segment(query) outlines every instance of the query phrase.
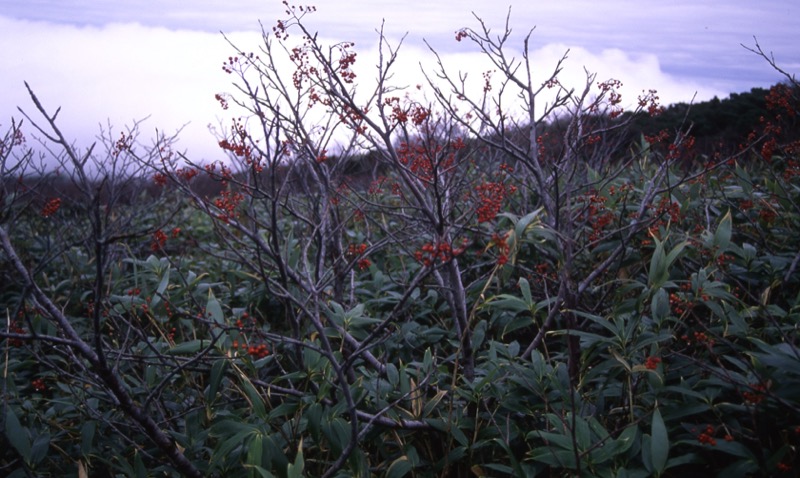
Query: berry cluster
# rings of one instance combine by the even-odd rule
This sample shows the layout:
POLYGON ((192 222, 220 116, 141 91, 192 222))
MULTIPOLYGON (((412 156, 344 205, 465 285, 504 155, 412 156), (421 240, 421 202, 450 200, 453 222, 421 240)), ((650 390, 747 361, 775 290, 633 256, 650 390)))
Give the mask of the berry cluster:
MULTIPOLYGON (((363 255, 368 248, 367 244, 362 243, 360 244, 350 244, 346 254, 348 258, 355 258, 363 255)), ((357 267, 361 270, 367 270, 371 265, 371 261, 364 257, 360 257, 357 262, 357 267)))
POLYGON ((415 259, 426 267, 433 265, 437 261, 444 263, 463 253, 466 248, 467 242, 466 238, 463 238, 461 247, 453 248, 449 242, 440 242, 436 244, 429 242, 423 245, 421 249, 415 252, 415 259))
POLYGON ((43 392, 46 391, 47 387, 43 379, 42 378, 39 378, 32 380, 31 385, 35 391, 39 392, 43 392))
POLYGON ((157 229, 152 235, 150 248, 154 253, 163 249, 167 240, 167 236, 161 229, 157 229))
POLYGON ((60 198, 50 198, 45 204, 41 211, 41 217, 47 218, 53 216, 59 209, 61 207, 62 201, 60 198))
POLYGON ((662 362, 662 361, 661 357, 649 356, 646 360, 644 365, 646 369, 651 370, 655 370, 658 368, 658 364, 662 362))
POLYGON ((504 202, 508 196, 516 192, 515 186, 499 182, 487 182, 477 186, 476 189, 479 204, 476 210, 479 223, 492 221, 500 211, 504 202))
POLYGON ((742 392, 742 396, 746 404, 755 405, 759 405, 766 397, 767 386, 759 382, 758 384, 751 385, 751 391, 746 391, 742 392))
POLYGON ((707 444, 711 446, 716 446, 717 442, 714 437, 715 431, 713 426, 708 425, 703 432, 698 435, 697 440, 702 444, 707 444))

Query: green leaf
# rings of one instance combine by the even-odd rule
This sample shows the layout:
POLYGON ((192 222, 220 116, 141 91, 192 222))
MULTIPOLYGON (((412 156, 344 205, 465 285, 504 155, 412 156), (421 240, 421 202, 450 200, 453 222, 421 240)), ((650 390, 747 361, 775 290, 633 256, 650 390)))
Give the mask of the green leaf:
POLYGON ((204 340, 196 339, 179 344, 169 349, 167 353, 172 355, 187 354, 194 354, 207 347, 211 342, 211 340, 204 340))
POLYGON ((224 316, 220 302, 216 298, 213 293, 213 289, 209 288, 208 293, 208 298, 206 306, 206 315, 214 321, 221 324, 224 322, 224 316))
POLYGON ((424 373, 428 373, 431 369, 433 364, 432 353, 430 347, 428 347, 425 351, 425 352, 423 356, 423 371, 424 373))
POLYGON ((246 376, 242 375, 242 379, 241 384, 244 392, 256 416, 263 419, 266 418, 266 411, 263 398, 252 383, 246 376))
POLYGON ((36 464, 42 461, 46 457, 49 450, 50 442, 51 441, 49 433, 44 433, 37 436, 33 441, 31 448, 31 463, 36 464))
POLYGON ((220 359, 215 361, 212 366, 208 386, 205 393, 205 398, 207 403, 213 403, 219 389, 222 379, 223 379, 228 366, 228 361, 224 359, 220 359))
POLYGON ((459 427, 455 424, 451 424, 450 431, 452 436, 459 444, 464 446, 468 446, 469 441, 467 437, 459 427))
POLYGON ((388 469, 386 473, 386 478, 401 478, 408 474, 413 468, 412 464, 410 462, 406 456, 401 456, 392 462, 388 469))
MULTIPOLYGON (((590 448, 591 444, 591 432, 588 424, 581 416, 574 416, 575 438, 580 451, 582 452, 590 448)), ((571 422, 574 418, 572 416, 568 416, 568 420, 571 422)))
POLYGON ((260 467, 263 466, 263 461, 262 457, 263 449, 262 443, 263 439, 263 435, 259 433, 255 433, 248 444, 246 463, 247 465, 260 467))
POLYGON ((31 459, 31 437, 28 429, 23 427, 14 413, 12 407, 7 407, 6 419, 5 420, 6 424, 5 428, 6 436, 11 444, 20 454, 26 462, 30 463, 31 459))
POLYGON ((301 437, 298 447, 298 451, 295 460, 293 464, 289 464, 287 468, 287 478, 303 478, 304 465, 303 448, 303 440, 301 437))
POLYGON ((88 421, 84 423, 81 429, 81 454, 84 456, 88 456, 92 450, 92 444, 96 429, 96 422, 92 421, 88 421))
POLYGON ((653 240, 655 244, 655 248, 651 258, 648 276, 648 285, 654 289, 661 286, 668 279, 668 271, 666 265, 666 260, 663 243, 657 238, 653 236, 653 240))
POLYGON ((732 219, 730 209, 728 211, 721 221, 714 234, 713 241, 713 245, 719 248, 720 251, 727 249, 730 243, 732 232, 732 219))
POLYGON ((493 307, 494 307, 510 311, 514 313, 519 313, 524 311, 528 311, 531 309, 530 305, 523 300, 515 296, 508 294, 500 294, 491 299, 488 303, 493 307))
POLYGON ((676 245, 669 253, 665 253, 664 248, 664 243, 653 236, 656 246, 651 259, 648 277, 648 284, 652 290, 662 287, 669 278, 669 272, 670 268, 680 255, 688 244, 688 241, 684 241, 676 245))
POLYGON ((550 447, 556 446, 566 450, 570 450, 571 453, 573 449, 573 442, 571 437, 563 434, 536 430, 528 433, 527 438, 529 439, 538 437, 547 442, 550 447))
POLYGON ((155 294, 153 294, 150 306, 154 307, 160 303, 162 296, 166 290, 169 284, 170 278, 170 268, 168 265, 167 268, 163 271, 163 275, 159 284, 156 290, 155 294))
POLYGON ((572 450, 558 449, 546 446, 537 448, 529 452, 528 455, 532 460, 541 462, 554 467, 561 467, 569 469, 573 469, 577 468, 575 458, 575 454, 572 450))
POLYGON ((670 309, 669 296, 667 292, 664 288, 659 288, 652 298, 651 307, 652 318, 658 322, 659 322, 666 318, 670 313, 670 309))
POLYGON ((522 277, 518 280, 519 287, 525 301, 528 305, 528 307, 532 309, 534 304, 531 292, 530 285, 526 278, 522 277))
POLYGON ((661 414, 657 407, 653 414, 651 429, 651 440, 650 444, 651 448, 651 461, 654 472, 659 475, 665 470, 669 449, 669 443, 667 430, 661 414))

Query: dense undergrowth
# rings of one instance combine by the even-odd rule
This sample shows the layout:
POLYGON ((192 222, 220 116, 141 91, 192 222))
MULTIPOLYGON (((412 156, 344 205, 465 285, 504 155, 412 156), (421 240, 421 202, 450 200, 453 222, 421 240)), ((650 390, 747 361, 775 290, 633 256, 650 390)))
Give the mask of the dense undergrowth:
POLYGON ((767 96, 768 111, 735 146, 702 156, 694 152, 691 124, 675 124, 658 134, 629 138, 635 117, 660 112, 655 91, 643 95, 635 112, 621 114, 615 80, 600 82, 589 75, 584 93, 559 85, 557 71, 539 87, 527 78, 526 65, 504 55, 506 37, 468 28, 456 33, 495 60, 498 71, 474 100, 444 67, 429 85, 431 101, 394 96, 389 68, 397 51, 381 36, 385 54, 375 90, 356 92, 352 44, 322 46, 304 27, 306 10, 287 7, 287 18, 267 34, 260 55, 238 52, 224 66, 238 80, 239 94, 217 98, 250 111, 219 141, 231 161, 201 165, 171 150, 172 138, 159 138, 155 147, 141 147, 135 128, 105 142, 106 151, 76 151, 59 133, 53 116, 31 95, 45 121, 27 120, 62 150, 60 180, 35 175, 35 161, 16 122, 0 144, 3 172, 0 218, 3 391, 0 473, 5 476, 701 476, 793 476, 800 442, 800 271, 800 165, 793 127, 798 107, 797 84, 776 85, 767 96), (534 114, 534 101, 542 91, 554 91, 558 125, 534 114), (524 98, 519 111, 496 111, 494 101, 511 88, 524 98), (273 61, 285 52, 295 69, 279 74, 273 61), (328 120, 309 126, 303 119, 312 108, 328 120), (218 185, 213 192, 194 186, 200 180, 218 185), (342 130, 351 134, 347 148, 340 141, 342 130))

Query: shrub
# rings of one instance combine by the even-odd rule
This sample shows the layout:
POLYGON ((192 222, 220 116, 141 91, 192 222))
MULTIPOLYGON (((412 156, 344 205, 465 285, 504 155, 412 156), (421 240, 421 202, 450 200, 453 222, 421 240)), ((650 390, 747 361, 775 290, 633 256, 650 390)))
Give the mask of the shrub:
POLYGON ((225 110, 234 104, 248 112, 218 141, 230 160, 203 165, 171 150, 174 138, 160 137, 151 148, 137 144, 137 128, 104 139, 106 154, 73 149, 31 90, 31 97, 44 123, 25 117, 61 149, 59 177, 39 171, 15 121, 0 144, 3 177, 0 234, 6 327, 0 332, 4 356, 2 469, 10 476, 41 474, 233 476, 531 476, 563 473, 590 476, 669 476, 716 471, 739 476, 790 473, 798 440, 798 236, 797 146, 782 129, 797 113, 797 84, 772 88, 770 113, 732 156, 696 157, 690 128, 628 141, 636 118, 661 112, 654 90, 639 98, 637 110, 622 114, 617 80, 600 81, 588 74, 583 90, 572 90, 558 82, 559 63, 544 84, 533 84, 525 36, 522 60, 507 56, 510 29, 493 36, 485 26, 457 31, 456 40, 470 42, 496 65, 477 98, 441 62, 425 88, 430 97, 397 96, 391 70, 399 51, 381 34, 380 75, 370 91, 353 73, 357 55, 351 42, 325 46, 305 26, 313 8, 287 6, 287 17, 265 33, 260 55, 237 50, 222 67, 238 80, 238 96, 216 95, 225 110), (520 110, 494 109, 511 93, 521 97, 520 110), (555 99, 539 118, 535 104, 549 91, 555 99), (283 54, 294 70, 278 70, 283 54))

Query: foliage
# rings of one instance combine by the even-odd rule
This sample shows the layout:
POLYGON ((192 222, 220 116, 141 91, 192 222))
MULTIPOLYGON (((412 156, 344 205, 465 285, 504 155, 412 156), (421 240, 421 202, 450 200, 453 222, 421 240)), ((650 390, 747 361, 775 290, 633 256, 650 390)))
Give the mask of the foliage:
POLYGON ((73 149, 31 90, 41 121, 25 118, 60 154, 60 176, 43 175, 17 121, 0 142, 2 181, 0 222, 3 379, 1 470, 7 476, 562 476, 676 476, 682 473, 751 476, 789 475, 796 465, 800 428, 798 325, 800 318, 800 168, 792 125, 798 109, 797 85, 777 86, 767 94, 768 116, 728 154, 697 157, 688 128, 630 139, 638 117, 662 113, 655 91, 642 94, 635 112, 622 112, 617 80, 598 81, 588 74, 584 90, 569 89, 558 81, 561 62, 541 85, 531 79, 527 35, 521 59, 507 56, 510 31, 492 34, 485 25, 456 32, 456 40, 469 42, 495 64, 475 96, 463 76, 440 65, 421 94, 400 96, 391 71, 399 49, 382 36, 378 78, 372 88, 352 71, 357 55, 351 43, 324 45, 305 26, 313 8, 287 6, 286 18, 264 33, 260 54, 238 51, 222 67, 237 79, 237 95, 216 95, 222 107, 246 111, 218 141, 230 161, 202 165, 173 150, 174 138, 158 137, 153 147, 139 145, 137 128, 100 138, 102 153, 73 149), (535 106, 551 93, 543 115, 535 106), (501 108, 510 94, 522 100, 501 108))

